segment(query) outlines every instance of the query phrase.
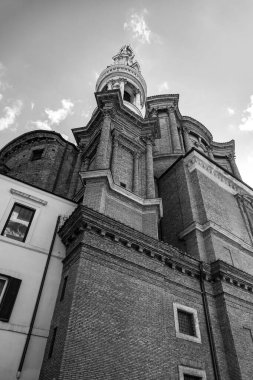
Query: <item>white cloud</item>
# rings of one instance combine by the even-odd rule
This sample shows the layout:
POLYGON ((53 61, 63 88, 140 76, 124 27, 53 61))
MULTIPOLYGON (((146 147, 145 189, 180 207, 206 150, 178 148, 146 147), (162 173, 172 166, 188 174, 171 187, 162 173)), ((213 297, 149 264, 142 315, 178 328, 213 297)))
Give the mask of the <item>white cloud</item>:
POLYGON ((36 121, 32 121, 31 124, 35 125, 35 126, 37 129, 52 130, 51 126, 49 125, 48 121, 44 121, 38 120, 36 121))
POLYGON ((35 105, 35 103, 33 102, 31 102, 31 110, 33 110, 35 105))
POLYGON ((229 107, 227 107, 227 111, 230 116, 234 115, 235 114, 235 110, 229 107))
POLYGON ((69 136, 65 135, 67 134, 61 133, 61 135, 65 140, 69 140, 69 136))
POLYGON ((88 118, 90 115, 90 111, 84 111, 81 113, 81 117, 88 118))
POLYGON ((143 44, 147 43, 149 44, 151 43, 152 33, 145 20, 145 16, 148 12, 145 8, 143 11, 139 13, 135 12, 132 13, 127 21, 123 24, 124 30, 129 30, 132 34, 133 39, 137 40, 143 44))
POLYGON ((3 95, 1 93, 0 96, 0 102, 3 98, 3 95))
POLYGON ((250 103, 247 109, 243 111, 244 116, 241 119, 241 124, 239 125, 239 129, 242 131, 253 131, 253 95, 251 95, 250 98, 250 103))
POLYGON ((167 82, 168 81, 165 81, 159 85, 158 88, 158 92, 161 93, 165 92, 169 90, 169 86, 167 82))
POLYGON ((94 74, 95 74, 95 79, 97 82, 98 77, 99 79, 99 75, 96 71, 94 74))
POLYGON ((3 130, 8 128, 15 123, 17 117, 21 112, 21 110, 23 106, 23 104, 21 100, 17 100, 12 106, 5 106, 4 109, 4 115, 1 119, 0 117, 0 130, 3 130))
POLYGON ((45 113, 46 113, 50 122, 50 124, 54 124, 58 125, 59 123, 67 118, 67 116, 73 113, 73 109, 74 105, 69 99, 62 99, 61 101, 62 107, 55 111, 48 108, 45 109, 45 113))

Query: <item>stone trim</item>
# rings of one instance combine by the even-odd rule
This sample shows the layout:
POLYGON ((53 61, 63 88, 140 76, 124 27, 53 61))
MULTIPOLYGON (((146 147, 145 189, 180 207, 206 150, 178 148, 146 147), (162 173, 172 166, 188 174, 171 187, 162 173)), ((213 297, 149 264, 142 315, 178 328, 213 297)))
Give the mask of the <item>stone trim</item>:
POLYGON ((179 374, 179 380, 184 380, 184 375, 190 375, 200 377, 201 380, 205 380, 207 379, 206 374, 207 373, 203 370, 198 369, 190 367, 186 367, 181 365, 178 366, 179 374))
POLYGON ((111 190, 130 199, 134 202, 143 207, 152 206, 156 206, 159 208, 160 216, 161 218, 163 215, 163 211, 162 202, 161 198, 147 199, 145 199, 119 186, 114 183, 112 178, 111 171, 109 170, 96 170, 92 171, 80 172, 80 175, 82 179, 93 178, 99 178, 103 177, 107 178, 108 183, 111 190))
MULTIPOLYGON (((127 248, 135 250, 138 253, 144 255, 149 258, 176 271, 193 278, 199 279, 200 274, 199 267, 200 262, 184 252, 168 244, 153 238, 135 230, 130 227, 96 211, 88 208, 87 206, 80 205, 65 222, 58 232, 67 249, 67 253, 65 261, 72 255, 80 241, 79 236, 86 230, 99 236, 108 239, 116 244, 120 244, 127 248)), ((210 264, 205 263, 205 267, 204 280, 214 284, 218 281, 223 281, 233 286, 239 287, 242 290, 253 293, 253 276, 250 275, 220 260, 218 260, 210 264)))
POLYGON ((174 319, 175 324, 176 336, 178 338, 180 338, 197 343, 201 343, 201 337, 199 323, 197 314, 197 310, 191 307, 186 306, 178 303, 173 303, 174 319), (194 336, 185 334, 180 332, 179 325, 178 314, 178 310, 181 310, 186 312, 192 315, 194 320, 194 326, 196 335, 194 336))
POLYGON ((237 193, 245 193, 249 196, 253 196, 253 190, 248 187, 243 183, 237 179, 231 174, 225 171, 209 160, 200 154, 195 150, 194 150, 183 159, 190 173, 196 169, 200 171, 204 174, 211 179, 221 187, 225 189, 234 195, 237 193))
POLYGON ((20 191, 13 188, 10 189, 11 194, 17 195, 24 198, 28 199, 37 203, 39 203, 43 205, 44 206, 45 206, 49 203, 48 202, 42 199, 31 195, 20 191))
POLYGON ((217 282, 221 281, 237 287, 248 292, 253 293, 253 277, 250 275, 224 262, 220 260, 217 260, 217 261, 211 264, 211 277, 213 282, 217 282))
POLYGON ((241 239, 232 233, 228 231, 221 226, 211 221, 208 222, 202 225, 201 224, 197 222, 193 222, 187 227, 182 231, 178 234, 179 239, 183 239, 192 232, 192 231, 197 230, 203 233, 204 232, 210 229, 214 230, 215 232, 216 233, 228 239, 233 242, 235 242, 248 251, 252 252, 252 246, 241 239))

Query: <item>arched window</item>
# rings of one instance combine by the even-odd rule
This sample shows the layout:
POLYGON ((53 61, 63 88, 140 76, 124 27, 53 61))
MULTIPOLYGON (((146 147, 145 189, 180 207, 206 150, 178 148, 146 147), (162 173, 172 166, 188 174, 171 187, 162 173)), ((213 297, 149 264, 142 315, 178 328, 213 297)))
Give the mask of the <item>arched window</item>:
POLYGON ((131 95, 126 91, 124 91, 124 95, 123 99, 128 102, 131 102, 131 95))

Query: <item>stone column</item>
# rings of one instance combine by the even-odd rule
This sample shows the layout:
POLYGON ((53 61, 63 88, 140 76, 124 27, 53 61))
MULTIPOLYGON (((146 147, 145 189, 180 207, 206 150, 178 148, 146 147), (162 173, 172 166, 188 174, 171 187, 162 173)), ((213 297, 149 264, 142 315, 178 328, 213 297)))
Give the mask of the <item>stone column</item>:
POLYGON ((184 127, 182 128, 183 132, 183 136, 185 147, 185 151, 188 152, 193 146, 191 139, 190 140, 188 129, 187 131, 186 127, 184 127))
POLYGON ((181 148, 177 124, 175 113, 175 108, 173 107, 169 107, 168 109, 170 125, 172 141, 173 149, 175 153, 180 152, 181 152, 182 149, 181 148))
POLYGON ((120 85, 120 88, 122 99, 124 99, 124 92, 125 80, 124 79, 120 79, 120 83, 119 81, 120 85))
POLYGON ((118 183, 117 167, 118 165, 118 156, 119 142, 116 136, 114 135, 113 143, 112 160, 111 168, 113 179, 115 183, 118 183))
POLYGON ((138 196, 139 192, 139 160, 140 154, 137 152, 134 153, 133 164, 133 192, 137 194, 138 196))
POLYGON ((231 165, 232 171, 235 177, 241 180, 241 176, 237 167, 235 160, 235 155, 233 154, 229 154, 228 157, 229 160, 231 165))
POLYGON ((146 143, 146 192, 147 198, 155 198, 155 189, 154 180, 153 161, 152 142, 151 138, 147 138, 146 143))
POLYGON ((98 169, 105 169, 109 168, 109 160, 107 157, 107 153, 110 136, 111 124, 111 118, 110 113, 106 110, 105 109, 103 122, 101 130, 100 138, 96 154, 96 163, 95 168, 98 169))
POLYGON ((87 171, 90 163, 90 158, 88 157, 86 157, 83 163, 82 168, 83 171, 87 171))
POLYGON ((208 153, 209 159, 210 157, 213 161, 214 159, 214 157, 213 152, 211 147, 209 147, 208 149, 208 153))
POLYGON ((135 104, 137 108, 141 108, 141 99, 140 94, 141 96, 140 91, 137 91, 136 93, 135 100, 135 104))

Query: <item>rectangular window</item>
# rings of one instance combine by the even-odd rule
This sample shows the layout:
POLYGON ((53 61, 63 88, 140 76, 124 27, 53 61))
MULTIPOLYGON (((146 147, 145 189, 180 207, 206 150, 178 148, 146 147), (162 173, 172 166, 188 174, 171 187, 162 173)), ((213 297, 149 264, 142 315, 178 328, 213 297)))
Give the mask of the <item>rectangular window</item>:
POLYGON ((0 275, 0 321, 7 322, 8 322, 12 312, 16 299, 19 289, 22 280, 8 276, 4 276, 0 275))
POLYGON ((66 288, 68 277, 67 275, 64 279, 64 280, 61 292, 60 301, 62 301, 64 299, 66 288))
POLYGON ((36 149, 38 150, 33 150, 32 152, 31 161, 38 160, 42 158, 42 156, 44 149, 36 149))
POLYGON ((28 232, 35 212, 35 210, 17 203, 15 203, 7 221, 2 232, 2 235, 13 239, 16 240, 24 242, 26 238, 28 232))
POLYGON ((179 332, 185 334, 193 336, 195 336, 195 330, 194 317, 192 313, 189 313, 183 310, 178 309, 178 316, 179 328, 179 332))
POLYGON ((56 326, 53 330, 53 332, 50 346, 49 351, 48 358, 51 358, 53 353, 54 346, 56 338, 57 331, 57 327, 56 326))
POLYGON ((206 380, 206 374, 205 370, 195 368, 187 367, 181 365, 180 364, 178 368, 179 370, 179 380, 206 380))
POLYGON ((173 303, 174 315, 175 322, 176 336, 179 338, 185 339, 193 342, 200 343, 201 343, 201 338, 197 312, 196 310, 190 307, 176 303, 173 303))

